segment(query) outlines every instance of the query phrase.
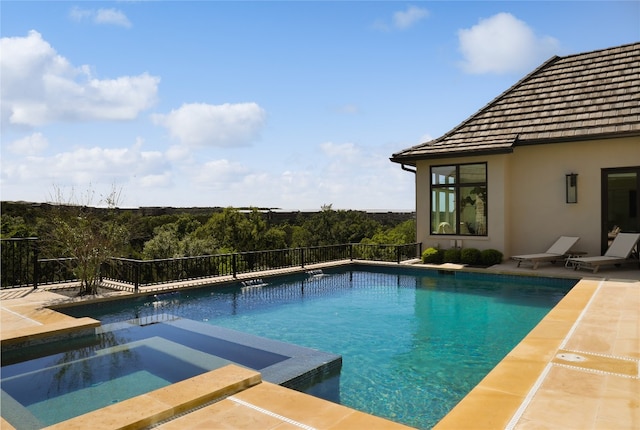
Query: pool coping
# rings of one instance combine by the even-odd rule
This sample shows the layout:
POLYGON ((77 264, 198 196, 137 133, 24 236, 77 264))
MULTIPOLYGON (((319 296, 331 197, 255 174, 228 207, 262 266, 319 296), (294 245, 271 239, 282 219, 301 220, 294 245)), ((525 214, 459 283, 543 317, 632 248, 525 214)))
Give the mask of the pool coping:
MULTIPOLYGON (((590 351, 588 346, 575 351, 577 328, 591 311, 590 306, 598 295, 607 296, 606 288, 614 284, 627 283, 632 295, 640 297, 640 281, 612 281, 586 278, 579 281, 576 285, 505 358, 486 375, 433 429, 438 430, 471 428, 486 429, 550 428, 559 423, 539 417, 532 417, 528 410, 538 410, 540 403, 546 402, 547 414, 553 416, 559 413, 575 417, 574 428, 632 428, 639 417, 637 400, 629 399, 627 412, 614 419, 598 417, 599 410, 594 417, 579 425, 581 416, 589 415, 581 404, 567 401, 567 397, 583 395, 588 398, 588 394, 581 393, 575 388, 577 378, 589 373, 608 378, 624 378, 628 386, 614 396, 623 406, 625 402, 625 394, 640 393, 640 350, 630 350, 622 356, 590 351), (551 400, 538 398, 543 386, 554 386, 551 400), (613 364, 626 364, 626 372, 612 372, 605 370, 613 364), (571 378, 557 374, 565 370, 574 373, 571 378), (567 347, 571 343, 574 348, 567 347)), ((639 326, 637 311, 634 318, 630 318, 627 311, 626 324, 639 326)), ((591 326, 590 331, 593 336, 597 337, 598 326, 591 326)), ((600 405, 607 403, 607 399, 597 399, 600 405)), ((609 396, 601 390, 600 398, 609 396)), ((637 330, 634 337, 638 345, 637 330)), ((549 391, 545 388, 547 397, 549 391)))
POLYGON ((76 417, 44 428, 48 430, 103 429, 145 428, 215 400, 232 395, 261 383, 261 377, 259 372, 233 365, 228 365, 147 393, 76 417))
MULTIPOLYGON (((434 268, 438 270, 459 270, 490 274, 522 275, 543 277, 580 279, 576 285, 528 335, 455 407, 436 425, 435 429, 484 428, 490 429, 503 428, 528 428, 532 421, 523 419, 523 415, 530 406, 541 386, 554 378, 548 369, 569 368, 575 367, 565 363, 558 363, 558 354, 564 352, 562 348, 573 333, 574 328, 589 311, 589 305, 598 291, 602 297, 612 298, 613 291, 608 291, 608 286, 618 286, 622 282, 629 291, 633 300, 640 296, 640 278, 634 271, 629 279, 609 278, 610 273, 600 273, 596 276, 577 275, 570 272, 551 273, 543 269, 528 271, 506 266, 491 270, 464 269, 459 267, 434 268), (514 378, 521 381, 514 385, 514 378)), ((620 421, 616 422, 616 427, 629 427, 631 422, 640 422, 640 414, 634 393, 640 392, 640 376, 636 374, 626 378, 625 382, 630 383, 632 392, 621 390, 611 402, 624 410, 620 421)), ((631 311, 625 324, 640 328, 640 311, 631 311)), ((640 350, 636 349, 629 357, 612 357, 632 362, 640 368, 640 350)), ((557 404, 547 404, 549 408, 567 410, 563 402, 564 394, 558 392, 557 404)), ((623 340, 639 346, 640 336, 636 330, 623 340)), ((620 332, 620 326, 608 327, 606 320, 601 328, 620 332)), ((376 262, 350 262, 354 265, 381 265, 376 262)), ((413 268, 434 270, 423 265, 417 265, 413 268)), ((607 401, 603 396, 595 394, 592 398, 607 401)), ((597 352, 593 357, 611 358, 597 352)), ((397 264, 381 264, 387 266, 399 267, 397 264)), ((266 276, 255 272, 254 277, 266 276)), ((579 405, 577 413, 583 413, 579 405)), ((615 419, 605 415, 608 420, 615 419)), ((600 327, 590 328, 597 331, 600 327)))
POLYGON ((167 324, 236 344, 287 357, 285 359, 259 370, 263 380, 286 387, 301 390, 322 376, 339 374, 342 364, 342 356, 328 352, 254 335, 223 327, 177 317, 167 324))

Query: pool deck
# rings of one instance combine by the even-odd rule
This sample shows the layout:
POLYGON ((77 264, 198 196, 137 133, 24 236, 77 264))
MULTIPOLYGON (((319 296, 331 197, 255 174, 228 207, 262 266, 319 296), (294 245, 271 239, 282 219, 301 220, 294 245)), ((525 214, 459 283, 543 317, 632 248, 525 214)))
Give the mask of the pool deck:
MULTIPOLYGON (((555 277, 572 277, 581 279, 569 293, 435 428, 440 429, 533 429, 554 428, 577 429, 640 429, 640 270, 634 266, 602 271, 596 274, 543 264, 536 270, 508 262, 480 272, 555 277)), ((405 426, 263 381, 258 373, 234 366, 228 366, 64 422, 51 428, 144 428, 157 423, 161 429, 208 428, 244 429, 296 428, 313 429, 401 429, 405 426)), ((3 347, 41 339, 48 336, 65 336, 77 328, 83 330, 92 329, 100 323, 88 318, 71 318, 46 307, 71 301, 50 289, 34 290, 27 288, 0 291, 0 337, 3 347)), ((290 272, 285 270, 266 273, 253 273, 249 277, 263 277, 290 272)), ((101 298, 106 300, 131 292, 117 291, 101 298)), ((12 429, 10 425, 2 419, 0 429, 12 429)), ((452 265, 438 269, 467 270, 452 265)))

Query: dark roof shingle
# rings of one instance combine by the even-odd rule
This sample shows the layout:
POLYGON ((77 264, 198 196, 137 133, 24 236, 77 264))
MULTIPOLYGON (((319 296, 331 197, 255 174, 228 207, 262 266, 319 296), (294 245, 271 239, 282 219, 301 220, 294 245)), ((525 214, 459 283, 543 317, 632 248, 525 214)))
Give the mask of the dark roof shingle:
POLYGON ((392 156, 391 161, 412 164, 415 160, 447 156, 469 155, 491 152, 508 152, 518 145, 634 135, 640 135, 640 43, 636 43, 607 49, 562 57, 553 57, 452 130, 439 138, 404 150, 392 156))

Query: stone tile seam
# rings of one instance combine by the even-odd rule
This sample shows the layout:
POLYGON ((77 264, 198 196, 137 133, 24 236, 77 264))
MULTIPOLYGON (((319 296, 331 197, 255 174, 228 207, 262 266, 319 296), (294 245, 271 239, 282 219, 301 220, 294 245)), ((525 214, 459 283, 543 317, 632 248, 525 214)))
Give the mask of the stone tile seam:
POLYGON ((19 313, 13 311, 3 306, 2 307, 3 310, 19 317, 22 319, 30 321, 38 325, 44 325, 44 324, 40 322, 27 317, 19 313))
MULTIPOLYGON (((528 406, 546 378, 553 365, 550 361, 545 367, 517 410, 505 428, 505 430, 513 430, 521 418, 528 406)), ((606 280, 602 278, 586 305, 563 340, 558 349, 565 349, 566 345, 573 334, 600 290, 606 280)))
POLYGON ((247 402, 232 396, 227 398, 227 399, 256 411, 267 415, 288 423, 305 430, 318 430, 313 427, 283 416, 247 402))
POLYGON ((505 430, 513 430, 520 420, 525 411, 533 399, 533 398, 543 383, 552 367, 552 363, 548 363, 545 367, 532 387, 529 391, 521 404, 518 408, 513 416, 507 425, 506 424, 505 430))
POLYGON ((156 428, 162 425, 183 417, 191 413, 207 407, 226 399, 229 395, 222 395, 199 405, 193 407, 187 410, 172 415, 160 421, 149 426, 148 428, 156 428))
POLYGON ((562 367, 574 370, 585 371, 583 372, 598 374, 603 375, 607 375, 625 378, 630 379, 640 379, 640 376, 638 375, 635 376, 612 372, 603 371, 601 370, 582 367, 570 365, 559 363, 554 362, 553 365, 555 366, 562 367))
POLYGON ((637 359, 632 357, 628 357, 612 355, 607 354, 584 351, 568 349, 562 349, 565 351, 572 352, 578 354, 583 354, 595 356, 599 357, 615 359, 617 360, 630 361, 635 362, 640 364, 640 359, 637 359))
POLYGON ((565 349, 568 342, 576 330, 578 326, 582 321, 585 315, 591 306, 603 286, 605 282, 605 279, 602 279, 598 284, 597 288, 593 293, 586 305, 563 340, 558 349, 565 349))

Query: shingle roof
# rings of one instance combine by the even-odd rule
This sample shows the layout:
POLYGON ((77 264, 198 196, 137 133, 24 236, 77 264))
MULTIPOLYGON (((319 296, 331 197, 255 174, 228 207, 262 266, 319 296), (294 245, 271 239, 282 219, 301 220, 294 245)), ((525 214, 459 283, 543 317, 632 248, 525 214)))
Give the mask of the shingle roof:
POLYGON ((498 152, 511 152, 514 146, 541 143, 550 143, 600 138, 640 135, 640 42, 608 49, 561 57, 553 57, 448 133, 434 140, 404 150, 392 156, 391 161, 414 165, 414 160, 498 152))

